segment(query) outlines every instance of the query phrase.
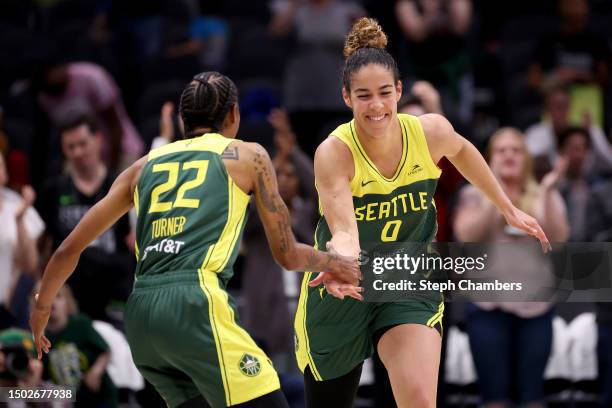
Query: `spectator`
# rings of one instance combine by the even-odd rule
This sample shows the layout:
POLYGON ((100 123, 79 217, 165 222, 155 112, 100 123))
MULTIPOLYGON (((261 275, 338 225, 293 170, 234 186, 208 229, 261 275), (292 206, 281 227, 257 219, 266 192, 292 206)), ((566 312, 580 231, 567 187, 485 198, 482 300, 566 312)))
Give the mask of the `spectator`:
POLYGON ((40 90, 38 99, 41 106, 56 126, 66 122, 79 115, 87 115, 93 117, 105 138, 103 157, 112 170, 121 169, 139 158, 143 151, 143 142, 126 112, 117 85, 108 72, 97 64, 84 63, 60 63, 52 64, 46 67, 38 79, 40 90))
POLYGON ((590 31, 587 26, 589 17, 589 5, 587 0, 558 0, 558 14, 561 20, 558 32, 540 38, 534 52, 534 58, 529 70, 529 82, 536 89, 541 89, 547 76, 558 80, 565 84, 578 83, 596 83, 602 87, 606 84, 609 70, 610 50, 605 38, 590 31))
POLYGON ((557 32, 540 38, 534 52, 528 75, 528 80, 533 89, 542 90, 544 84, 553 80, 572 87, 572 116, 580 116, 586 110, 598 126, 603 126, 603 90, 607 87, 610 59, 612 55, 606 38, 593 32, 587 27, 589 15, 589 0, 558 0, 558 13, 561 21, 557 32))
MULTIPOLYGON (((102 160, 101 155, 102 137, 95 124, 89 117, 81 116, 71 122, 65 124, 60 128, 62 149, 67 161, 68 174, 48 179, 44 191, 45 200, 39 206, 47 225, 46 235, 52 242, 52 248, 57 248, 91 207, 106 195, 115 177, 102 160)), ((94 319, 109 320, 106 308, 111 300, 125 300, 131 288, 132 275, 134 260, 126 245, 125 238, 130 232, 129 219, 125 216, 85 250, 74 275, 69 282, 76 293, 80 308, 94 319)))
MULTIPOLYGON (((31 336, 30 332, 18 329, 9 329, 0 332, 0 386, 23 389, 31 389, 52 390, 57 387, 53 384, 42 379, 43 369, 43 365, 41 361, 36 358, 36 351, 31 336)), ((64 402, 58 399, 47 402, 38 402, 31 405, 40 408, 64 408, 72 406, 70 402, 64 402)), ((7 401, 5 406, 8 408, 20 408, 28 406, 21 401, 7 401)))
MULTIPOLYGON (((525 141, 530 154, 535 157, 545 156, 552 165, 558 158, 558 142, 559 136, 564 130, 572 125, 570 119, 570 97, 568 87, 561 84, 552 84, 548 89, 545 96, 545 109, 543 113, 544 120, 529 127, 525 133, 525 141)), ((590 121, 588 114, 584 114, 582 125, 588 130, 592 152, 586 160, 585 167, 585 172, 591 175, 612 170, 612 149, 602 129, 590 121)))
POLYGON ((590 149, 590 137, 587 129, 576 127, 570 127, 561 133, 559 140, 560 146, 560 156, 557 162, 557 167, 561 177, 559 184, 559 190, 566 204, 570 229, 569 241, 580 242, 588 240, 586 233, 587 202, 591 193, 592 177, 588 177, 585 172, 585 165, 590 149))
MULTIPOLYGON (((542 406, 544 395, 544 372, 551 349, 552 337, 552 313, 550 304, 542 302, 527 303, 523 302, 487 303, 468 304, 467 330, 474 359, 483 403, 489 407, 499 407, 515 398, 516 403, 533 407, 542 406)), ((502 128, 491 137, 489 148, 489 164, 505 192, 520 209, 536 217, 551 242, 566 241, 568 234, 567 218, 562 198, 554 187, 560 176, 557 172, 550 172, 538 186, 531 175, 531 160, 519 131, 509 128, 502 128)), ((473 187, 467 186, 462 191, 455 220, 454 227, 458 240, 465 242, 526 242, 530 238, 508 226, 493 204, 473 187)), ((517 246, 505 247, 504 255, 492 255, 495 246, 488 250, 487 277, 510 277, 514 280, 528 277, 530 285, 524 291, 535 291, 550 284, 547 273, 541 265, 546 265, 539 249, 515 251, 510 259, 510 250, 517 246)))
POLYGON ((3 221, 0 231, 0 328, 7 328, 16 323, 14 317, 9 310, 9 305, 14 288, 21 272, 35 277, 39 270, 39 255, 36 243, 44 228, 44 224, 37 212, 31 206, 35 199, 34 190, 29 186, 24 186, 20 195, 5 187, 8 180, 3 154, 0 154, 0 217, 3 221))
POLYGON ((65 387, 74 387, 76 391, 76 407, 117 407, 117 390, 106 372, 106 368, 110 360, 110 351, 108 345, 95 330, 89 317, 78 314, 76 303, 69 288, 65 285, 59 292, 53 303, 45 335, 54 346, 44 357, 44 361, 47 375, 55 384, 65 387))
POLYGON ((430 81, 443 94, 444 111, 452 120, 467 123, 471 118, 473 85, 469 69, 470 63, 466 48, 465 38, 472 21, 472 4, 470 0, 401 0, 396 3, 396 13, 400 28, 404 35, 403 46, 400 46, 400 68, 402 75, 412 82, 415 78, 430 81))
POLYGON ((319 110, 336 111, 345 109, 340 93, 336 91, 343 62, 342 52, 345 36, 349 32, 353 22, 366 14, 357 3, 351 1, 329 0, 286 0, 273 2, 273 17, 269 26, 270 34, 278 36, 286 36, 294 30, 297 38, 296 51, 288 63, 284 83, 284 103, 289 111, 304 110, 319 110))

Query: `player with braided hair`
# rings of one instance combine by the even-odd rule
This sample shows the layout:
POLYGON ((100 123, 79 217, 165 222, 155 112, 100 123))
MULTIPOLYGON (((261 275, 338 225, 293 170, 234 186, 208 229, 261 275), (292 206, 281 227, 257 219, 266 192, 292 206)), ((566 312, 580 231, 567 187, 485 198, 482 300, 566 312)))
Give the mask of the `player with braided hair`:
MULTIPOLYGON (((387 243, 406 244, 432 242, 437 228, 433 196, 441 170, 435 164, 445 155, 467 180, 484 192, 504 215, 508 223, 538 238, 546 250, 549 246, 547 238, 536 220, 516 208, 503 191, 477 149, 457 133, 445 118, 437 114, 428 114, 417 117, 397 113, 397 103, 401 96, 402 88, 396 63, 386 50, 387 37, 375 19, 363 18, 356 22, 346 39, 342 94, 346 104, 352 111, 355 119, 338 127, 317 149, 314 162, 316 183, 320 199, 321 217, 316 230, 316 243, 321 248, 332 247, 342 254, 356 256, 362 249, 387 243)), ((435 407, 437 378, 441 343, 441 322, 444 304, 440 294, 419 300, 379 303, 360 302, 350 298, 341 301, 328 295, 338 291, 338 282, 332 276, 307 272, 304 277, 295 323, 297 360, 305 376, 307 407, 312 408, 352 408, 360 376, 362 364, 375 346, 388 372, 398 407, 435 407), (327 291, 317 287, 323 282, 327 291)), ((340 292, 358 298, 354 288, 344 287, 340 292)))
MULTIPOLYGON (((292 232, 288 211, 278 192, 276 177, 269 156, 260 145, 235 140, 240 120, 236 87, 230 79, 216 72, 206 72, 195 76, 183 91, 180 102, 180 112, 184 122, 186 139, 153 150, 135 163, 118 177, 106 197, 94 206, 60 246, 47 265, 30 321, 39 357, 52 346, 44 334, 52 303, 58 291, 72 272, 84 248, 133 206, 137 214, 136 239, 136 281, 125 310, 126 334, 135 363, 146 379, 154 385, 170 407, 203 406, 207 403, 214 407, 238 406, 248 408, 286 407, 287 403, 279 389, 279 380, 270 360, 237 322, 235 302, 225 289, 231 277, 252 193, 274 257, 287 270, 326 270, 345 285, 355 287, 360 276, 357 258, 339 256, 333 252, 323 252, 297 242, 292 232)), ((340 285, 337 291, 349 289, 340 285)))

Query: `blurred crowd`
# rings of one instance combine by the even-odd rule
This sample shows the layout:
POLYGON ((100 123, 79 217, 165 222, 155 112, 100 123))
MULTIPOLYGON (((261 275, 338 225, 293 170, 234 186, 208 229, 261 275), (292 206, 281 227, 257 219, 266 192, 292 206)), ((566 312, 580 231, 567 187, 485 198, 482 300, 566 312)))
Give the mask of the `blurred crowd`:
MULTIPOLYGON (((134 255, 133 216, 124 217, 85 251, 74 274, 54 304, 48 331, 55 348, 40 362, 32 357, 32 344, 25 330, 33 293, 48 258, 89 209, 106 194, 117 173, 151 149, 182 137, 177 102, 184 85, 198 72, 214 69, 230 76, 238 85, 242 120, 238 138, 261 143, 272 155, 282 196, 291 213, 295 233, 300 241, 312 243, 318 208, 312 162, 314 149, 337 125, 352 118, 341 97, 342 45, 354 19, 367 15, 378 19, 389 38, 389 51, 398 62, 405 91, 397 111, 413 114, 441 113, 484 154, 506 193, 521 209, 537 217, 552 242, 612 242, 612 0, 522 0, 497 2, 484 0, 156 0, 2 0, 0 10, 0 263, 0 385, 30 387, 69 386, 77 389, 77 406, 157 406, 163 403, 134 369, 122 331, 122 308, 133 284, 134 255)), ((502 406, 510 401, 528 406, 590 402, 612 407, 612 303, 563 305, 516 303, 453 304, 445 326, 458 328, 468 338, 476 379, 449 388, 442 365, 439 400, 442 404, 502 406), (546 367, 560 347, 556 329, 559 318, 568 324, 583 311, 594 317, 591 350, 599 363, 596 374, 579 383, 570 378, 564 383, 551 383, 546 367)), ((282 376, 283 389, 294 408, 303 405, 301 382, 293 361, 292 317, 297 304, 301 275, 286 272, 273 261, 259 219, 252 212, 231 288, 241 309, 241 321, 273 359, 282 376)), ((438 241, 511 242, 529 239, 509 228, 495 208, 444 160, 439 164, 443 171, 435 198, 438 215, 438 241)), ((372 390, 359 400, 363 406, 393 407, 383 373, 375 368, 372 390)), ((523 256, 520 266, 511 259, 500 260, 500 274, 532 274, 539 254, 523 256)))

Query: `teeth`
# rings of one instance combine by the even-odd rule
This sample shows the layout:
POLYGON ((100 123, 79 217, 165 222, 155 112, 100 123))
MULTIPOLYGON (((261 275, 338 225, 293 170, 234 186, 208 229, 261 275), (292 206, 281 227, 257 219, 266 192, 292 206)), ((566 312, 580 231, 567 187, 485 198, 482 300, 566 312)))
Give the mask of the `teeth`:
POLYGON ((369 119, 375 121, 379 121, 383 119, 384 119, 385 115, 383 114, 384 115, 376 116, 377 117, 370 116, 369 119))

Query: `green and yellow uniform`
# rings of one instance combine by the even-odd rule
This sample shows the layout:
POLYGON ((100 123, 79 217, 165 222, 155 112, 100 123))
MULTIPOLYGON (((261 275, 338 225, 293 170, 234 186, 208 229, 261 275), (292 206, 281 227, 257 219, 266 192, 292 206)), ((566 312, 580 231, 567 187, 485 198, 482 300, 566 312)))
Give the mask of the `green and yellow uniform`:
MULTIPOLYGON (((368 157, 356 134, 354 120, 339 127, 331 133, 346 144, 352 153, 355 170, 354 178, 350 182, 361 247, 379 243, 425 243, 433 241, 437 229, 436 214, 433 196, 441 171, 432 160, 421 124, 416 117, 398 113, 403 137, 403 149, 401 159, 395 174, 390 178, 384 177, 368 157)), ((423 324, 441 329, 441 321, 444 308, 442 297, 422 301, 414 300, 383 303, 370 303, 357 301, 351 298, 340 300, 326 293, 321 287, 310 288, 307 283, 316 277, 316 273, 307 272, 304 277, 294 326, 296 334, 296 353, 299 367, 303 371, 308 365, 316 381, 327 380, 339 377, 349 372, 372 353, 374 334, 383 328, 405 323, 423 324)), ((316 246, 323 250, 332 237, 324 214, 321 215, 315 234, 316 246)))
POLYGON ((135 285, 126 307, 126 332, 136 365, 147 380, 151 382, 170 406, 176 406, 200 394, 215 408, 239 404, 279 389, 279 380, 270 360, 238 323, 234 300, 226 291, 226 285, 231 276, 246 218, 249 196, 237 187, 225 168, 221 154, 232 140, 217 134, 207 134, 202 137, 179 141, 150 151, 133 197, 138 219, 136 234, 136 255, 138 260, 135 285))

